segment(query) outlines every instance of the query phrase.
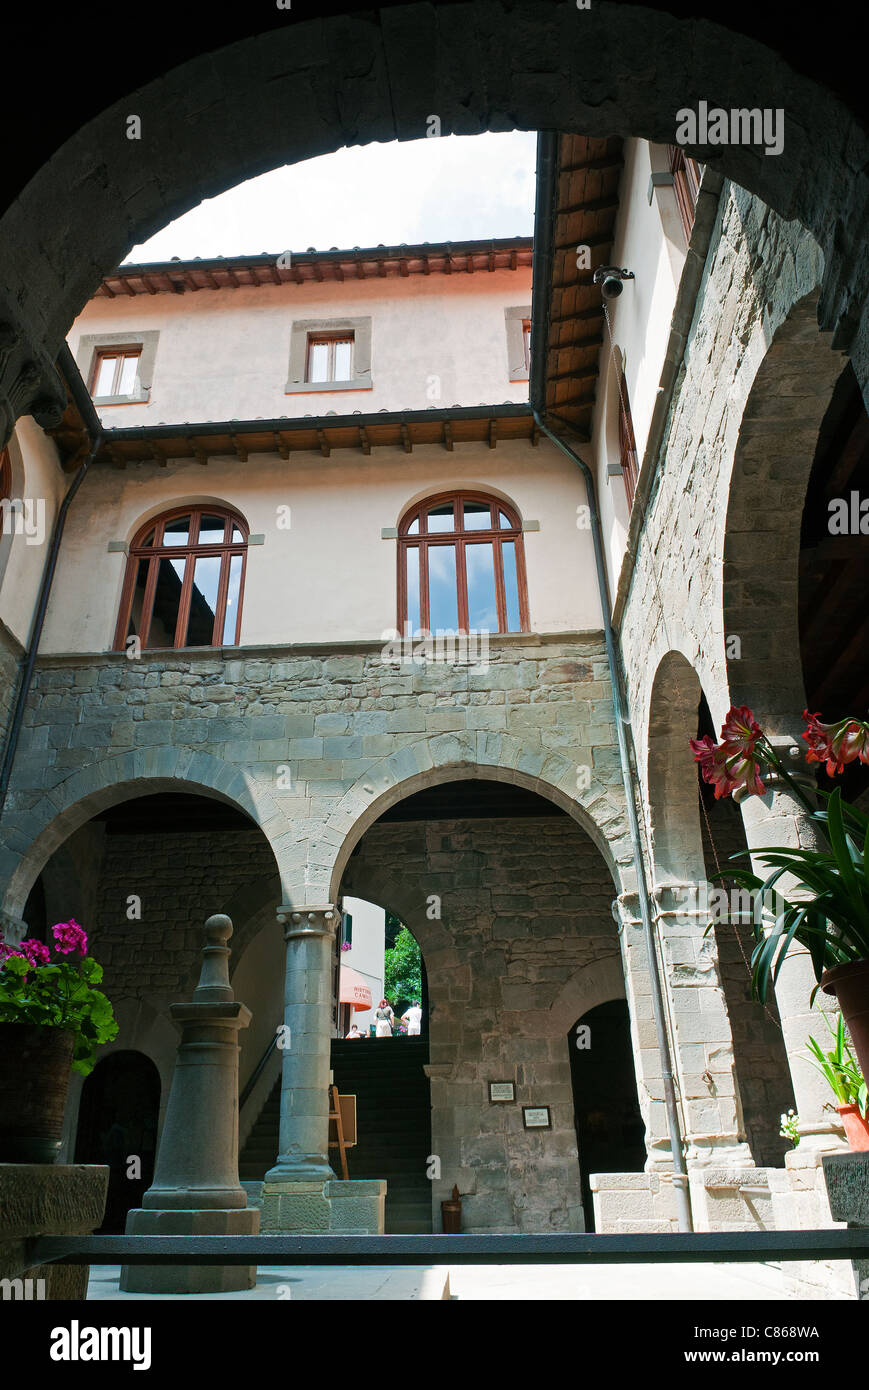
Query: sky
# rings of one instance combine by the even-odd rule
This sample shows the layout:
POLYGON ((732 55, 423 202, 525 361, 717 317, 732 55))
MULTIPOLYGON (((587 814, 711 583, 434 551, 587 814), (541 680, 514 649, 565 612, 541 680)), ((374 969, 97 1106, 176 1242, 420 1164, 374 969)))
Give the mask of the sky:
POLYGON ((205 201, 129 252, 127 263, 251 254, 433 242, 533 234, 536 134, 530 131, 463 137, 450 136, 342 149, 335 153, 269 172, 205 201))

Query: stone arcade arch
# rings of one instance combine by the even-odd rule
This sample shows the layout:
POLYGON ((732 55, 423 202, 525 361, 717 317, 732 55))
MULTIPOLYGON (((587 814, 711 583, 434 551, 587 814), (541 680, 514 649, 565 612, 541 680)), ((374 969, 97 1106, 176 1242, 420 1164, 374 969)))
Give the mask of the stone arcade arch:
POLYGON ((191 792, 233 805, 263 831, 281 868, 278 840, 287 823, 269 789, 245 775, 244 771, 210 755, 170 746, 146 747, 111 758, 102 758, 63 780, 27 811, 15 812, 15 833, 7 829, 0 851, 0 879, 7 885, 0 909, 9 919, 19 918, 33 884, 49 857, 71 834, 98 813, 132 797, 158 792, 191 792))
POLYGON ((126 251, 202 199, 271 168, 366 141, 422 138, 431 112, 438 114, 444 132, 464 134, 506 128, 575 130, 591 135, 630 134, 665 143, 674 139, 677 110, 711 96, 724 107, 752 108, 771 94, 786 94, 788 115, 783 152, 773 158, 747 146, 686 147, 789 218, 797 218, 816 235, 826 258, 820 320, 852 354, 864 393, 869 385, 869 261, 862 235, 869 163, 867 135, 838 96, 795 71, 768 46, 714 23, 597 0, 587 11, 552 0, 477 0, 472 26, 457 23, 450 4, 393 5, 359 14, 297 20, 184 63, 136 91, 134 106, 148 140, 126 140, 127 96, 76 131, 28 184, 0 221, 0 259, 6 271, 6 293, 0 311, 5 362, 0 391, 0 444, 19 414, 32 413, 40 424, 55 420, 62 398, 52 361, 76 313, 126 251))
POLYGON ((794 738, 805 701, 798 617, 800 532, 807 487, 821 426, 846 359, 831 349, 829 336, 818 332, 816 291, 798 300, 774 335, 760 363, 742 415, 729 485, 723 552, 722 605, 724 632, 739 639, 735 651, 725 654, 730 704, 750 704, 767 733, 794 738))
MULTIPOLYGON (((337 891, 375 901, 401 917, 418 940, 427 966, 430 1006, 431 1149, 440 1158, 441 1176, 432 1183, 432 1216, 438 1230, 440 1202, 456 1182, 464 1195, 464 1230, 529 1230, 582 1228, 582 1199, 575 1143, 574 1106, 566 1032, 581 1012, 627 992, 619 936, 612 918, 613 870, 592 842, 579 814, 540 779, 507 777, 472 766, 446 766, 425 777, 411 778, 382 796, 354 827, 339 857, 337 891), (462 816, 480 783, 496 781, 536 793, 528 808, 497 801, 491 810, 462 816), (553 1129, 535 1135, 523 1128, 521 1107, 549 1105, 553 1129), (489 1080, 514 1080, 515 1104, 501 1106, 488 1100, 489 1080), (543 795, 550 806, 531 820, 523 816, 543 795), (402 814, 379 819, 390 807, 402 814), (427 800, 426 791, 437 788, 437 798, 427 800)), ((632 1042, 641 1066, 648 1061, 634 1026, 632 1042)))

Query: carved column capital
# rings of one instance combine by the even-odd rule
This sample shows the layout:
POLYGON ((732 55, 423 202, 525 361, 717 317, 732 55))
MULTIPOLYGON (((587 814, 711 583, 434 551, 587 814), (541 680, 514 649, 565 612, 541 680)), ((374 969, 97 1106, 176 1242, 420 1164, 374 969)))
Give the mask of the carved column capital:
POLYGON ((316 936, 333 938, 337 930, 339 914, 334 904, 295 907, 291 905, 281 905, 277 910, 277 920, 284 928, 284 938, 288 941, 294 938, 316 936))

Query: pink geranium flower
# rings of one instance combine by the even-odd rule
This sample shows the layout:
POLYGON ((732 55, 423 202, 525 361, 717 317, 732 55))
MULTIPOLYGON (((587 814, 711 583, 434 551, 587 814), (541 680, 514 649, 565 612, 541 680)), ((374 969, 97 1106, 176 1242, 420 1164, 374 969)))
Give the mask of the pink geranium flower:
POLYGON ((805 759, 809 762, 826 762, 826 771, 829 776, 842 772, 846 764, 858 759, 869 765, 869 724, 849 718, 828 725, 820 722, 818 716, 805 710, 802 717, 808 722, 802 737, 811 745, 805 759))
POLYGON ((47 946, 32 937, 21 942, 20 954, 24 955, 31 965, 36 966, 49 963, 50 957, 50 952, 47 946))
POLYGON ((82 927, 72 919, 67 923, 58 923, 51 929, 55 940, 55 950, 60 954, 68 955, 76 950, 83 958, 87 952, 87 937, 82 927))

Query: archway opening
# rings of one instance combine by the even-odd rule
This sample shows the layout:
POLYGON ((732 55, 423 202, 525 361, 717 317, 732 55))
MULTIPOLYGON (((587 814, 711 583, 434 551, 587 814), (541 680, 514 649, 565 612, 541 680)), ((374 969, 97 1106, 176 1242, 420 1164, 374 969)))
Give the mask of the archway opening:
POLYGON ((110 1171, 105 1215, 98 1233, 123 1233, 128 1210, 141 1206, 142 1197, 152 1182, 156 1150, 161 1090, 160 1075, 153 1061, 139 1051, 121 1049, 102 1058, 84 1082, 80 1098, 74 1162, 107 1165, 110 1171))
POLYGON ((627 1000, 615 999, 600 1004, 585 1013, 569 1031, 568 1040, 574 1112, 586 1229, 595 1230, 591 1177, 597 1173, 641 1172, 646 1162, 645 1129, 639 1105, 627 1000))
MULTIPOLYGON (((612 878, 600 852, 578 823, 551 800, 516 783, 478 776, 449 780, 447 768, 442 779, 393 802, 361 835, 347 861, 341 891, 381 904, 412 931, 424 954, 429 981, 430 1023, 427 1081, 431 1087, 431 1136, 427 1159, 420 1150, 416 1173, 401 1176, 426 1202, 428 1228, 440 1229, 440 1204, 456 1185, 463 1199, 463 1231, 522 1231, 585 1228, 578 1164, 571 1062, 564 1049, 564 1035, 576 1017, 579 997, 594 1005, 613 994, 612 973, 621 978, 620 946, 611 913, 612 878)), ((343 1044, 360 1067, 363 1053, 375 1061, 377 1041, 343 1044)), ((387 1189, 387 1229, 399 1228, 391 1223, 387 1189)))

